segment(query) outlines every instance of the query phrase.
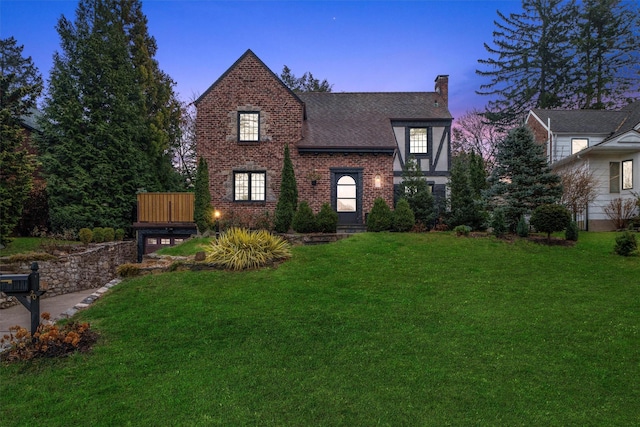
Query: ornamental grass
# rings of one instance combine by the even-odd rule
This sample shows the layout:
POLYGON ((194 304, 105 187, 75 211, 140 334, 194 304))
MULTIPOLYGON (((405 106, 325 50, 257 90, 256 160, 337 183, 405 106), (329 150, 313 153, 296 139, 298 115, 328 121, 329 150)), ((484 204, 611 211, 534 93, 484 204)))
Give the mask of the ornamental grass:
POLYGON ((260 268, 291 257, 290 244, 280 237, 276 236, 265 230, 250 230, 242 228, 230 228, 205 247, 206 261, 229 270, 243 270, 260 268))

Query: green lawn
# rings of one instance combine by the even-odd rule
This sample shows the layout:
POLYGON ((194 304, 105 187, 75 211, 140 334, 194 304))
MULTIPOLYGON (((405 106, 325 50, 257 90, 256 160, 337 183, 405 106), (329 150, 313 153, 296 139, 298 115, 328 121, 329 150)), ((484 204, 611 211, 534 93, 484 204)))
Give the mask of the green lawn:
POLYGON ((330 245, 295 247, 293 258, 276 269, 247 272, 177 272, 134 279, 118 285, 78 318, 89 321, 102 337, 91 354, 0 367, 0 426, 139 425, 203 426, 212 425, 343 426, 544 425, 640 425, 640 257, 624 258, 612 254, 615 233, 582 233, 576 247, 549 247, 523 241, 508 243, 491 238, 462 238, 440 233, 412 234, 363 233, 330 245))

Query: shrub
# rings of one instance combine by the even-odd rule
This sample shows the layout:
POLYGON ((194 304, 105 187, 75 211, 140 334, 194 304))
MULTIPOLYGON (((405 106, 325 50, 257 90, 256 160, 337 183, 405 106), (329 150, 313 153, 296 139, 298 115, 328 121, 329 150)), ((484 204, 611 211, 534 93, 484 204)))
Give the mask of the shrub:
POLYGON ((566 228, 565 233, 565 239, 569 241, 577 241, 578 239, 579 231, 577 223, 574 221, 570 221, 569 226, 566 228))
POLYGON ((125 234, 125 230, 121 228, 117 228, 119 229, 116 229, 114 234, 114 238, 116 241, 120 241, 124 240, 125 234))
POLYGON ((301 233, 308 233, 315 232, 317 229, 315 217, 309 205, 305 200, 299 204, 298 208, 293 216, 292 227, 296 232, 301 233))
POLYGON ((454 227, 453 231, 455 232, 457 236, 468 236, 472 229, 469 226, 465 225, 459 225, 455 227, 454 227))
POLYGON ((520 219, 517 224, 516 228, 516 232, 518 236, 524 238, 528 237, 529 233, 529 225, 528 225, 524 216, 521 216, 520 219))
POLYGON ((93 241, 97 243, 103 243, 105 240, 105 233, 104 228, 100 227, 95 227, 93 230, 93 241))
POLYGON ((565 230, 571 221, 571 216, 566 207, 558 204, 545 204, 537 207, 532 214, 530 224, 539 232, 543 232, 547 233, 547 238, 549 242, 551 233, 565 230))
POLYGON ((89 244, 92 241, 93 237, 93 232, 88 228, 83 228, 79 230, 79 238, 81 242, 85 244, 89 244))
POLYGON ((335 233, 337 230, 338 218, 338 214, 332 208, 328 203, 324 203, 321 208, 316 217, 316 222, 318 230, 323 233, 335 233))
POLYGON ((382 231, 390 230, 393 222, 393 217, 390 209, 385 200, 381 198, 376 198, 372 209, 367 218, 367 231, 377 232, 382 231))
POLYGON ((616 244, 614 248, 615 253, 619 255, 626 256, 636 255, 638 249, 637 242, 635 236, 632 232, 626 231, 620 235, 616 237, 616 244))
POLYGON ((242 228, 231 228, 223 233, 209 245, 205 247, 206 261, 226 269, 235 270, 242 270, 262 267, 276 261, 287 259, 291 257, 290 244, 278 236, 273 235, 265 230, 256 230, 252 231, 242 228))
POLYGON ((505 235, 507 231, 507 227, 504 212, 501 208, 497 208, 493 213, 491 220, 490 225, 493 229, 493 234, 497 237, 501 237, 505 235))
POLYGON ((284 157, 281 178, 280 192, 275 212, 274 226, 276 231, 280 233, 285 233, 289 231, 298 202, 298 196, 297 185, 293 165, 290 157, 289 146, 285 145, 284 157))
POLYGON ((109 242, 114 241, 115 237, 115 231, 113 228, 109 227, 108 228, 104 228, 104 240, 105 242, 109 242))
POLYGON ((209 229, 211 225, 211 196, 209 186, 209 168, 206 160, 204 157, 200 157, 197 165, 194 189, 194 221, 199 232, 203 233, 209 229))
POLYGON ((403 232, 410 231, 413 227, 415 223, 415 217, 413 212, 410 207, 408 201, 403 198, 397 202, 394 216, 393 227, 395 231, 403 232))
POLYGON ((129 263, 125 263, 117 267, 116 274, 120 277, 125 278, 138 276, 140 273, 140 268, 138 264, 129 263))
MULTIPOLYGON (((0 344, 8 344, 8 349, 1 354, 1 360, 8 362, 13 362, 45 357, 62 357, 77 351, 87 352, 97 340, 98 336, 90 327, 88 323, 69 322, 63 325, 47 323, 40 323, 32 339, 31 335, 25 328, 18 326, 9 327, 9 334, 0 340, 0 344)), ((45 320, 49 320, 49 313, 43 313, 41 317, 45 320)))
POLYGON ((611 200, 608 205, 603 208, 605 213, 613 223, 617 230, 626 228, 628 223, 633 217, 637 201, 633 199, 614 198, 616 199, 611 200))
POLYGON ((253 225, 255 229, 262 229, 270 231, 273 229, 273 219, 268 211, 264 211, 263 213, 258 215, 255 220, 253 225))

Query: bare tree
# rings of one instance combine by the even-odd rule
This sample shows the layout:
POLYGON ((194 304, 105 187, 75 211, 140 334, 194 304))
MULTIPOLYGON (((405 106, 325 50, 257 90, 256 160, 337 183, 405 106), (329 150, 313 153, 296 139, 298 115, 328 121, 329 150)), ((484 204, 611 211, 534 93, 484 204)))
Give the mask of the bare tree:
POLYGON ((488 171, 492 170, 495 160, 495 155, 497 143, 505 137, 507 132, 489 123, 488 122, 481 111, 476 109, 467 112, 461 117, 455 121, 452 131, 452 150, 453 154, 457 154, 474 151, 482 157, 488 171))
POLYGON ((587 205, 595 199, 597 195, 597 188, 596 190, 597 181, 592 171, 585 166, 573 166, 557 172, 561 179, 563 187, 563 193, 560 202, 571 211, 574 219, 585 211, 587 205))
MULTIPOLYGON (((188 186, 193 186, 195 181, 195 177, 197 166, 196 137, 196 109, 193 101, 189 102, 182 102, 182 108, 183 114, 181 120, 181 137, 177 144, 173 147, 173 160, 174 166, 183 177, 188 186)), ((192 99, 197 99, 194 95, 192 99)))
POLYGON ((613 222, 617 230, 618 229, 625 229, 630 219, 633 218, 635 210, 636 200, 630 199, 614 198, 616 199, 611 200, 608 205, 604 207, 604 212, 613 222))

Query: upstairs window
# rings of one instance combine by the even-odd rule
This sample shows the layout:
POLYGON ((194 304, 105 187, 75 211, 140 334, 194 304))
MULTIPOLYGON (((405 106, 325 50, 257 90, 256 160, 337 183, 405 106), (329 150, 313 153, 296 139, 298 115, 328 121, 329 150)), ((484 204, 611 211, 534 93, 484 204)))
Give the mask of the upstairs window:
POLYGON ((588 148, 588 139, 580 138, 573 138, 571 142, 571 154, 574 154, 587 148, 588 148))
POLYGON ((259 122, 260 116, 259 112, 238 112, 238 142, 259 142, 259 122))
POLYGON ((265 201, 266 187, 266 172, 234 172, 234 201, 265 201))
POLYGON ((409 128, 409 150, 410 154, 428 154, 427 135, 427 128, 409 128))

